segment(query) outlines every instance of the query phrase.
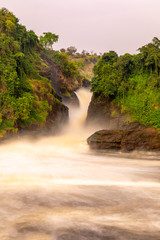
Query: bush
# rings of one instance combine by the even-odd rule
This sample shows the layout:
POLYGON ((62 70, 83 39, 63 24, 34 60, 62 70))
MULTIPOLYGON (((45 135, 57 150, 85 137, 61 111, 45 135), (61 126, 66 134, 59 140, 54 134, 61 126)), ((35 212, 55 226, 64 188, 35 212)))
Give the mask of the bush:
POLYGON ((102 97, 108 97, 112 96, 112 98, 119 106, 123 106, 123 111, 129 112, 133 119, 145 125, 151 125, 156 128, 160 129, 160 93, 159 89, 160 83, 159 84, 160 74, 160 42, 157 38, 152 40, 154 42, 140 48, 140 53, 136 55, 125 54, 125 55, 119 57, 115 52, 111 51, 103 55, 97 63, 94 68, 94 76, 92 80, 92 91, 102 97))
POLYGON ((9 130, 9 129, 14 131, 18 127, 23 127, 30 124, 35 123, 45 122, 49 111, 50 111, 50 106, 49 101, 54 99, 54 92, 51 87, 50 83, 47 79, 43 78, 39 75, 37 66, 40 66, 42 61, 38 55, 35 49, 40 49, 38 38, 33 31, 27 31, 26 28, 18 23, 18 19, 11 13, 6 9, 0 9, 0 132, 5 132, 9 130), (39 90, 34 86, 35 80, 39 90), (53 93, 51 98, 49 94, 53 93))

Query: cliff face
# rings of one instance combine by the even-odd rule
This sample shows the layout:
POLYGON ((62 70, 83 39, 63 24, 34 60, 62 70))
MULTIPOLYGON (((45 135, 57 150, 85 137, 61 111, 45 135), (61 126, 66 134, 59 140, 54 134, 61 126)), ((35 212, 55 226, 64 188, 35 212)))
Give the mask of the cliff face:
POLYGON ((68 108, 62 104, 61 100, 55 92, 51 85, 50 79, 51 71, 44 61, 40 58, 39 53, 43 51, 42 47, 40 44, 38 37, 33 31, 27 31, 27 29, 19 23, 18 19, 10 12, 3 7, 0 11, 0 65, 0 139, 9 134, 15 133, 22 129, 35 129, 39 127, 43 128, 47 128, 53 125, 57 130, 57 126, 66 121, 68 117, 68 108), (43 72, 45 73, 45 77, 43 77, 43 72))
POLYGON ((87 120, 87 124, 95 124, 101 127, 102 130, 96 132, 87 139, 88 143, 92 149, 106 149, 104 150, 112 149, 129 151, 134 150, 155 150, 160 151, 160 131, 155 129, 152 127, 147 127, 139 123, 132 120, 130 116, 124 113, 121 113, 120 108, 113 103, 112 99, 106 98, 100 99, 93 94, 92 100, 89 106, 87 120))
POLYGON ((88 110, 87 116, 86 123, 89 124, 97 125, 101 127, 101 129, 123 129, 129 127, 129 122, 132 121, 130 116, 124 113, 121 113, 121 111, 119 107, 115 104, 113 103, 111 98, 101 98, 95 94, 93 94, 88 110))
POLYGON ((56 92, 58 96, 60 96, 63 102, 72 104, 76 106, 80 105, 79 104, 78 98, 74 92, 76 90, 80 87, 81 87, 81 84, 76 80, 72 83, 69 79, 65 77, 59 65, 56 63, 49 57, 42 53, 41 53, 40 57, 42 58, 45 64, 46 65, 42 68, 40 70, 39 74, 44 77, 48 78, 51 82, 52 87, 53 87, 56 92))

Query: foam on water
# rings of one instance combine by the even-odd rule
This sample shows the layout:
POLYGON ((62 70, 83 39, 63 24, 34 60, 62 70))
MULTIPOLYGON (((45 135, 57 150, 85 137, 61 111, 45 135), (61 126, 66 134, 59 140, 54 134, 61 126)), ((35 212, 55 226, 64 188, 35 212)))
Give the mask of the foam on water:
POLYGON ((82 89, 77 92, 80 102, 80 109, 70 108, 70 122, 59 136, 54 136, 42 137, 38 139, 31 139, 23 137, 16 140, 12 140, 0 146, 0 239, 5 240, 15 239, 34 240, 97 240, 101 239, 126 240, 130 239, 143 240, 158 240, 160 235, 160 160, 158 155, 154 153, 141 152, 136 152, 128 154, 119 152, 91 152, 86 142, 87 137, 97 129, 88 129, 84 126, 88 105, 92 94, 87 89, 82 89))

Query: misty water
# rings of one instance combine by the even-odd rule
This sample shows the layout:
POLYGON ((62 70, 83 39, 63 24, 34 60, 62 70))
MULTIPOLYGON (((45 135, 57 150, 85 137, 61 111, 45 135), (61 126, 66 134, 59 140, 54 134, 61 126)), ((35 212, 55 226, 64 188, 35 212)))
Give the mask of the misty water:
POLYGON ((114 240, 160 240, 160 157, 158 153, 150 152, 134 152, 130 153, 116 152, 97 152, 89 149, 86 140, 96 129, 93 128, 87 129, 84 125, 88 105, 92 94, 88 90, 82 89, 77 92, 80 102, 80 108, 70 107, 70 121, 60 134, 55 136, 48 136, 36 138, 22 137, 8 141, 0 145, 0 240, 114 240))

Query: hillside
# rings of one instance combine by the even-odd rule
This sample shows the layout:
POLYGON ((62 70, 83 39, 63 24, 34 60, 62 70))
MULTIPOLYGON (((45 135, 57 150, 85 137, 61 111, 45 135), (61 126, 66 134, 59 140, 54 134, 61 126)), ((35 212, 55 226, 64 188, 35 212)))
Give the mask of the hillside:
POLYGON ((78 66, 80 74, 85 78, 89 80, 90 82, 91 80, 92 79, 94 75, 93 70, 95 64, 98 60, 100 56, 99 56, 96 54, 88 54, 90 53, 82 54, 78 53, 75 55, 69 56, 69 59, 74 62, 78 66))
POLYGON ((118 118, 119 115, 127 114, 130 116, 124 121, 128 122, 137 121, 146 126, 152 126, 155 128, 160 129, 160 90, 159 92, 160 84, 160 41, 158 38, 154 38, 152 42, 139 48, 139 53, 135 55, 127 54, 120 56, 118 56, 116 52, 112 51, 105 53, 94 67, 94 76, 92 80, 92 86, 93 96, 89 111, 88 118, 97 118, 99 114, 103 120, 110 119, 113 123, 112 119, 118 118), (96 117, 94 117, 95 111, 96 113, 96 117))
POLYGON ((44 49, 35 33, 32 31, 27 31, 24 25, 19 24, 19 20, 10 12, 4 8, 0 10, 0 137, 4 136, 8 133, 13 133, 18 131, 19 129, 50 125, 56 126, 67 119, 68 115, 68 109, 62 104, 60 99, 55 92, 48 78, 42 76, 42 72, 49 68, 40 56, 44 49))

